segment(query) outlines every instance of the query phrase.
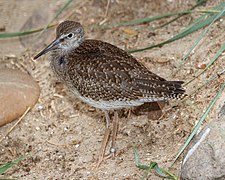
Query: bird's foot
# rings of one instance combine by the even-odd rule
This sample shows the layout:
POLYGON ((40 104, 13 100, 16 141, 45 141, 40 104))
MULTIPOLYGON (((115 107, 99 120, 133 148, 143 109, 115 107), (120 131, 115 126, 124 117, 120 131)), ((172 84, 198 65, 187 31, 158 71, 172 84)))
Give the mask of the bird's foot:
POLYGON ((116 155, 116 148, 115 147, 111 147, 110 149, 110 153, 106 155, 102 154, 101 153, 98 159, 98 162, 97 162, 95 167, 98 168, 99 168, 100 164, 104 161, 112 157, 115 157, 116 155))

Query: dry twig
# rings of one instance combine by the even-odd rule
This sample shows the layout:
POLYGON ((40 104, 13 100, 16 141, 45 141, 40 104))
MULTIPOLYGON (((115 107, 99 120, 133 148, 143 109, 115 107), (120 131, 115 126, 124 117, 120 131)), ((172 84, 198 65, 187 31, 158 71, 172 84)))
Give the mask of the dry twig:
POLYGON ((28 107, 21 117, 19 119, 7 132, 0 140, 0 144, 6 137, 6 136, 10 135, 9 134, 21 121, 29 111, 31 108, 32 107, 28 107))

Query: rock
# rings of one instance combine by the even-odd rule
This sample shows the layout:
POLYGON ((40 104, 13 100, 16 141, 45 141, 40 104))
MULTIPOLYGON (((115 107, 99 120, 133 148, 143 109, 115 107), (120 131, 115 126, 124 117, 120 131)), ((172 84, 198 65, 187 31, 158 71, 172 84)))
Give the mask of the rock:
POLYGON ((40 94, 40 89, 37 83, 33 80, 31 76, 18 70, 8 69, 0 69, 0 103, 0 126, 2 126, 16 119, 24 113, 28 107, 33 107, 37 101, 38 98, 40 94))
POLYGON ((225 115, 225 102, 223 102, 222 108, 220 110, 218 114, 219 116, 220 117, 225 115))
POLYGON ((211 180, 211 179, 224 180, 225 178, 225 118, 223 115, 218 121, 213 121, 206 126, 193 140, 187 153, 183 160, 181 171, 181 180, 188 180, 199 179, 206 180, 204 179, 211 180))

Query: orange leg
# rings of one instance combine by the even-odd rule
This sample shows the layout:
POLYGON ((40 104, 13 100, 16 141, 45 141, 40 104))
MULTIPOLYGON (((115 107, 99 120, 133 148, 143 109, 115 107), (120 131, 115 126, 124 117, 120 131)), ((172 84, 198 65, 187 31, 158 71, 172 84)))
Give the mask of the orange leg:
POLYGON ((104 136, 101 147, 100 152, 99 158, 98 160, 97 167, 99 167, 99 166, 104 159, 104 158, 106 147, 108 143, 111 130, 110 129, 110 119, 109 115, 107 111, 103 111, 105 112, 106 122, 106 127, 104 136))
POLYGON ((110 149, 110 153, 114 154, 112 155, 115 156, 116 150, 116 145, 115 147, 116 142, 116 138, 118 127, 118 112, 116 111, 114 111, 114 116, 112 124, 113 125, 112 134, 112 144, 110 149))
POLYGON ((114 111, 114 117, 112 123, 112 130, 110 124, 110 119, 109 115, 107 111, 105 111, 106 123, 106 128, 104 136, 101 147, 100 151, 99 160, 98 158, 97 168, 99 167, 102 161, 111 157, 111 156, 115 156, 116 150, 115 146, 116 144, 116 138, 118 127, 118 115, 117 111, 114 111), (105 155, 106 147, 108 143, 110 136, 111 130, 112 132, 112 142, 110 150, 110 154, 108 156, 104 157, 105 155))

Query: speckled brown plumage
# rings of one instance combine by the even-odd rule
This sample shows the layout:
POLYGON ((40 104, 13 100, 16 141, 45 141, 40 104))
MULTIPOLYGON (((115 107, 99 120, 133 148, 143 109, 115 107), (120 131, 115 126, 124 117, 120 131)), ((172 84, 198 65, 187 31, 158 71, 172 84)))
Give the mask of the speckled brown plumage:
POLYGON ((127 107, 138 106, 146 102, 160 101, 179 98, 184 92, 181 86, 183 82, 181 81, 167 81, 148 70, 145 66, 138 62, 135 58, 119 48, 108 43, 97 40, 85 40, 83 27, 79 23, 72 21, 65 21, 56 28, 56 40, 36 56, 33 58, 35 59, 44 54, 50 51, 50 63, 52 68, 55 73, 69 88, 78 98, 94 107, 106 110, 112 110, 127 107))
MULTIPOLYGON (((181 89, 182 82, 178 81, 166 81, 162 78, 151 72, 130 55, 129 55, 124 51, 110 44, 96 40, 85 40, 79 47, 75 49, 69 54, 62 57, 65 59, 57 69, 55 69, 56 74, 60 74, 63 81, 74 91, 78 91, 79 95, 94 101, 106 101, 113 102, 119 101, 124 102, 124 104, 120 103, 114 104, 111 108, 104 103, 104 106, 99 107, 99 103, 94 104, 87 101, 86 102, 98 108, 105 109, 115 109, 125 107, 141 105, 145 102, 148 102, 162 100, 166 100, 179 97, 185 91, 181 89)), ((53 69, 55 61, 51 61, 53 69)), ((52 59, 56 58, 53 54, 52 59)))

